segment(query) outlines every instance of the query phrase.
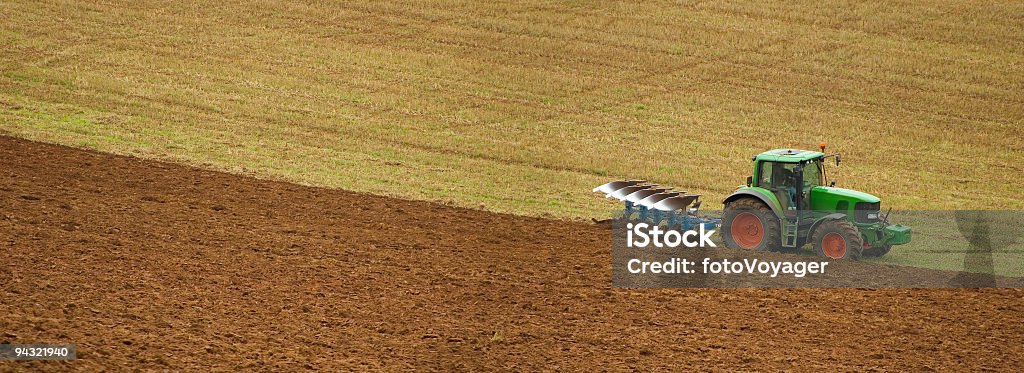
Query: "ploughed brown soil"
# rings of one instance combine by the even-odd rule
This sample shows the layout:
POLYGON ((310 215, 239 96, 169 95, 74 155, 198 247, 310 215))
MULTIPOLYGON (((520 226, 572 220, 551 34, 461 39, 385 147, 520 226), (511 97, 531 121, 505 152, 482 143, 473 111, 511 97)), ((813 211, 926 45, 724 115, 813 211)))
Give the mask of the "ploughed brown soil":
POLYGON ((611 289, 610 236, 607 227, 507 215, 274 182, 0 137, 0 343, 77 343, 80 359, 69 362, 0 362, 0 370, 255 369, 295 370, 394 369, 584 369, 635 370, 713 367, 732 369, 822 368, 905 370, 1019 369, 1024 363, 1024 292, 1017 290, 797 290, 611 289))

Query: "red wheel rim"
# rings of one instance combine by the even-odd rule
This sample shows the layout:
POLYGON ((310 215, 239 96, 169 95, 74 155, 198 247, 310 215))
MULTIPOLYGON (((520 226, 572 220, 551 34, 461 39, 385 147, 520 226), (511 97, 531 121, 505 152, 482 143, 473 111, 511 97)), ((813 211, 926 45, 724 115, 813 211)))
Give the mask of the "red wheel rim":
POLYGON ((828 257, 835 259, 840 259, 844 257, 846 252, 846 243, 844 238, 839 233, 831 232, 825 235, 822 239, 821 245, 823 253, 828 257))
POLYGON ((741 212, 733 220, 730 232, 734 240, 741 248, 749 250, 755 248, 761 244, 764 236, 764 227, 761 219, 757 216, 749 212, 741 212))

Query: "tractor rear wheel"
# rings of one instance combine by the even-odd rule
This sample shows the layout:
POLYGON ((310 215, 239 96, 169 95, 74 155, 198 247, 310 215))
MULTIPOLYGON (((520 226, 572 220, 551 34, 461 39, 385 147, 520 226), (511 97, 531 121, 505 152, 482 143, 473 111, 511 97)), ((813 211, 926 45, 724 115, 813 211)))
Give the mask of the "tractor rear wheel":
POLYGON ((780 245, 780 233, 779 220, 771 209, 760 201, 753 198, 743 198, 726 204, 723 216, 721 233, 727 247, 735 249, 762 251, 773 251, 780 245))
POLYGON ((858 260, 862 254, 863 246, 863 239, 858 229, 848 220, 830 220, 822 222, 815 230, 812 237, 812 241, 816 252, 819 256, 834 259, 839 259, 858 260))
POLYGON ((874 247, 870 248, 863 251, 863 255, 866 257, 879 257, 883 256, 888 253, 891 249, 892 245, 882 245, 884 246, 874 247))

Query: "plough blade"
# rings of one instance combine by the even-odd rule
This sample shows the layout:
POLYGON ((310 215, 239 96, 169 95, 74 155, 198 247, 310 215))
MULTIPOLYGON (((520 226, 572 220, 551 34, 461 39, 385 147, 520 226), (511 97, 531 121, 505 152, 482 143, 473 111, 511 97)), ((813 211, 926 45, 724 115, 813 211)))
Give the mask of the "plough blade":
POLYGON ((676 192, 666 192, 653 194, 637 202, 637 204, 646 208, 651 209, 656 204, 662 200, 673 197, 685 192, 674 191, 676 192))
POLYGON ((599 192, 608 195, 615 191, 624 187, 640 184, 646 182, 645 180, 622 180, 618 181, 614 181, 604 184, 593 189, 593 192, 599 192))
POLYGON ((625 197, 625 202, 629 202, 635 204, 641 200, 649 196, 654 194, 666 192, 671 190, 671 188, 654 188, 650 189, 645 189, 634 192, 630 194, 625 197))
POLYGON ((645 190, 646 189, 657 186, 657 184, 641 184, 637 185, 624 187, 613 192, 607 195, 606 197, 615 198, 621 201, 625 201, 625 197, 637 191, 645 190))
POLYGON ((683 210, 691 205, 700 195, 684 195, 682 196, 676 196, 667 198, 660 201, 653 205, 653 209, 670 212, 671 211, 683 210))
POLYGON ((594 192, 604 193, 606 198, 615 198, 624 202, 624 209, 621 215, 627 219, 645 221, 658 225, 666 224, 670 227, 686 230, 701 226, 712 230, 720 224, 720 219, 699 214, 698 210, 701 203, 698 194, 688 194, 684 191, 673 191, 669 188, 647 183, 643 180, 619 180, 605 184, 593 189, 594 192))

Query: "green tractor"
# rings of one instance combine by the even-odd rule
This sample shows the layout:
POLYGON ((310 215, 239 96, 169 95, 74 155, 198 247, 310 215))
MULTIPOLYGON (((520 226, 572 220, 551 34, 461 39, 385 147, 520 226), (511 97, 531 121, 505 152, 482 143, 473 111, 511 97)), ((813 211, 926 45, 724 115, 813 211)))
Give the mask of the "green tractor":
POLYGON ((888 213, 883 215, 880 210, 880 199, 864 192, 834 187, 835 181, 828 184, 824 165, 827 158, 834 158, 837 167, 840 162, 839 154, 826 155, 822 143, 821 152, 789 149, 772 150, 754 156, 753 176, 723 201, 724 209, 720 233, 728 247, 737 249, 767 251, 792 251, 810 243, 818 255, 834 259, 858 259, 862 256, 877 257, 886 254, 892 246, 908 243, 911 239, 911 228, 901 225, 888 223, 888 213))

